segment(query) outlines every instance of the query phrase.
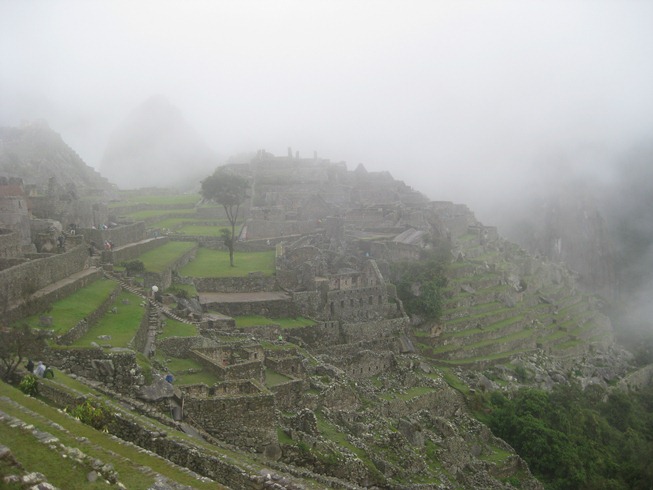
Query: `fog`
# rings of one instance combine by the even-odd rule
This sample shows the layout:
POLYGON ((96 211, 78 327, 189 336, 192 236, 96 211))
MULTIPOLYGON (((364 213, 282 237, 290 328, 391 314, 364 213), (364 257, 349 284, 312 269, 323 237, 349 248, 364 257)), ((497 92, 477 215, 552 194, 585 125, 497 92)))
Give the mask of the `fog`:
POLYGON ((222 157, 262 149, 284 156, 289 146, 304 156, 318 155, 333 161, 346 161, 351 169, 362 162, 369 171, 384 170, 434 199, 467 203, 485 223, 494 221, 493 209, 516 194, 540 191, 541 173, 582 172, 600 180, 614 177, 616 156, 652 137, 653 127, 653 2, 644 1, 354 1, 65 1, 3 0, 0 4, 0 125, 19 126, 24 120, 45 119, 88 164, 98 169, 111 134, 139 104, 156 94, 168 98, 212 150, 222 157))

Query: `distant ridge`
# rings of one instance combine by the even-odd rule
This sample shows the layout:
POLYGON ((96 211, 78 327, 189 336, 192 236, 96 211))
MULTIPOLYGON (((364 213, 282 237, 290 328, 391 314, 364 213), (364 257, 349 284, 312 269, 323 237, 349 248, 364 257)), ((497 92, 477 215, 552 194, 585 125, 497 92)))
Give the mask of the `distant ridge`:
POLYGON ((111 137, 101 161, 100 171, 123 189, 130 189, 144 187, 173 187, 196 186, 201 179, 211 173, 217 165, 216 157, 199 135, 187 122, 180 111, 162 96, 156 96, 147 100, 133 111, 121 126, 117 128, 111 137))
POLYGON ((18 127, 0 127, 0 175, 10 177, 19 177, 27 184, 32 184, 44 188, 51 184, 51 179, 60 184, 72 184, 78 193, 84 194, 101 190, 109 190, 113 188, 109 181, 103 177, 94 169, 88 166, 74 150, 64 142, 60 135, 50 128, 46 121, 37 121, 18 127))

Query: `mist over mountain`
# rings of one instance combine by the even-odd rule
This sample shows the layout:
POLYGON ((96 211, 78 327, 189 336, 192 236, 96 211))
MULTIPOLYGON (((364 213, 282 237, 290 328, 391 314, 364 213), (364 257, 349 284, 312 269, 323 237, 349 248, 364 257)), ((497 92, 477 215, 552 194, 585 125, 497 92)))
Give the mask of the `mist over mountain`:
POLYGON ((155 96, 148 99, 133 111, 111 136, 101 161, 100 172, 121 188, 128 189, 143 187, 171 187, 182 188, 196 185, 199 180, 211 172, 217 163, 215 155, 183 116, 180 110, 162 96, 155 96))
POLYGON ((579 282, 588 292, 600 295, 608 303, 616 332, 631 340, 653 335, 651 296, 653 292, 653 156, 653 144, 643 143, 608 158, 609 162, 591 162, 582 169, 578 161, 556 165, 549 172, 534 175, 531 185, 532 192, 515 195, 501 209, 493 211, 502 234, 532 252, 554 261, 563 262, 577 274, 579 282))
POLYGON ((58 133, 51 129, 45 121, 35 121, 19 127, 0 127, 0 175, 21 178, 27 183, 43 187, 47 187, 51 179, 58 184, 65 184, 74 188, 79 192, 102 190, 108 190, 112 188, 108 180, 84 162, 74 149, 69 146, 58 133))

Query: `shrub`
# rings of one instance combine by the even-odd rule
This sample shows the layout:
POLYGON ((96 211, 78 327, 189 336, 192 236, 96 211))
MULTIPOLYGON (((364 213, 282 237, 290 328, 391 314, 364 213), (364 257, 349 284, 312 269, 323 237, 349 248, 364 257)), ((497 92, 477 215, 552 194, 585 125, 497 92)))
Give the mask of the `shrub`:
POLYGON ((18 386, 21 391, 27 395, 35 397, 38 393, 38 378, 34 375, 30 374, 25 376, 24 376, 18 386))
POLYGON ((111 413, 104 403, 87 399, 87 400, 82 403, 77 405, 68 411, 72 416, 84 423, 98 430, 106 431, 111 420, 111 413))
POLYGON ((143 262, 139 260, 133 260, 128 262, 124 262, 121 264, 125 269, 128 275, 133 275, 143 273, 145 269, 143 262))

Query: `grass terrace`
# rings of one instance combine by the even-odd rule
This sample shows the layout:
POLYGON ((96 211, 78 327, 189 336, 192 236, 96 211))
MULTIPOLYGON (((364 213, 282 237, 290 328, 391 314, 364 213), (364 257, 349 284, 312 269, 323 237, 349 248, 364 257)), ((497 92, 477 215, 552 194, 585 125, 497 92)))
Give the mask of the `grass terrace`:
POLYGON ((282 384, 283 384, 291 380, 289 377, 277 372, 273 371, 269 369, 265 369, 265 386, 268 388, 282 384))
POLYGON ((166 370, 172 374, 175 379, 174 383, 181 385, 204 384, 211 386, 219 382, 217 377, 203 368, 201 364, 193 359, 186 358, 164 357, 158 354, 154 357, 161 365, 165 366, 166 370))
MULTIPOLYGON (((72 417, 36 399, 25 395, 7 384, 0 383, 0 392, 5 398, 0 398, 0 410, 41 431, 47 432, 58 439, 58 443, 69 448, 79 448, 85 455, 112 465, 117 472, 119 480, 127 488, 149 488, 155 484, 155 471, 174 481, 198 489, 225 488, 215 482, 200 480, 187 471, 131 444, 124 443, 110 435, 83 424, 72 417)), ((39 442, 30 430, 0 422, 0 440, 7 444, 25 471, 37 471, 46 475, 49 482, 59 488, 70 490, 107 489, 116 487, 102 479, 92 482, 88 482, 87 475, 91 468, 64 455, 58 448, 39 442)), ((15 469, 4 465, 0 467, 2 475, 15 473, 15 469)), ((169 436, 174 437, 171 430, 166 427, 169 436)), ((9 486, 1 488, 19 488, 9 486)))
POLYGON ((198 245, 194 242, 178 242, 169 242, 153 250, 146 252, 137 258, 143 262, 146 271, 155 272, 163 272, 167 267, 189 251, 198 245))
POLYGON ((87 334, 74 343, 73 346, 80 347, 91 346, 92 341, 101 345, 109 344, 112 347, 119 347, 128 348, 137 331, 146 309, 141 306, 142 298, 127 291, 123 291, 118 295, 117 300, 114 304, 115 312, 109 312, 102 317, 99 322, 90 329, 87 334), (105 340, 98 339, 102 336, 108 336, 109 338, 105 340))
POLYGON ((189 324, 181 322, 172 318, 165 318, 165 325, 162 332, 156 337, 159 339, 174 337, 191 337, 197 335, 197 327, 193 324, 189 324))
POLYGON ((53 303, 50 311, 28 317, 24 321, 33 328, 40 328, 40 319, 43 315, 52 317, 52 326, 47 328, 54 330, 55 335, 61 335, 65 333, 100 307, 103 302, 108 298, 110 294, 117 286, 117 282, 107 279, 99 279, 63 299, 53 303))
POLYGON ((275 251, 255 252, 240 252, 236 250, 234 254, 234 267, 230 267, 229 254, 226 250, 213 250, 200 247, 195 258, 180 270, 180 275, 190 277, 245 277, 251 272, 260 272, 266 276, 272 276, 275 271, 275 251))

